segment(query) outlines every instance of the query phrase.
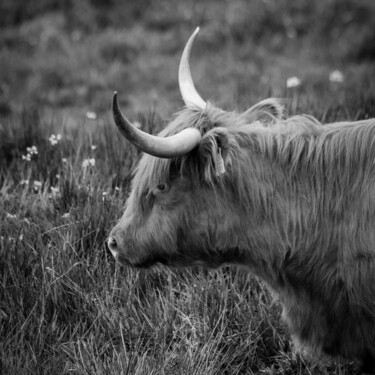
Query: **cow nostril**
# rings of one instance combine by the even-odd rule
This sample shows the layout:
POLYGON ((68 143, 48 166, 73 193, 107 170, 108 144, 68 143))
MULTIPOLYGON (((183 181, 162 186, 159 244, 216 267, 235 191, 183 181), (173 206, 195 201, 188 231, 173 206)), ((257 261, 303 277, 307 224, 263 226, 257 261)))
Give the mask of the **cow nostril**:
POLYGON ((117 254, 118 248, 117 242, 115 238, 111 236, 108 240, 108 246, 113 255, 115 255, 116 252, 117 254))

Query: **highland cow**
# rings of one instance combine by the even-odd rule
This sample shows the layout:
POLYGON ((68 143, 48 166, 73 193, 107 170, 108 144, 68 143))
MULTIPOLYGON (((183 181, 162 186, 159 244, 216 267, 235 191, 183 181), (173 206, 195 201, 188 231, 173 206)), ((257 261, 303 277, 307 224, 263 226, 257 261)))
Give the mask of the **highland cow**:
POLYGON ((267 99, 242 113, 226 112, 203 100, 196 91, 190 73, 189 56, 198 28, 188 41, 182 56, 179 71, 180 90, 186 106, 158 136, 148 134, 133 126, 119 110, 116 92, 113 98, 113 117, 122 135, 144 152, 136 170, 124 215, 112 231, 108 243, 109 248, 119 262, 137 267, 148 267, 158 262, 172 266, 200 266, 217 267, 226 264, 246 265, 250 272, 265 282, 279 299, 283 309, 283 316, 297 345, 319 359, 324 355, 356 360, 368 371, 374 371, 375 361, 375 119, 322 125, 312 117, 304 115, 284 118, 282 105, 275 99, 267 99))

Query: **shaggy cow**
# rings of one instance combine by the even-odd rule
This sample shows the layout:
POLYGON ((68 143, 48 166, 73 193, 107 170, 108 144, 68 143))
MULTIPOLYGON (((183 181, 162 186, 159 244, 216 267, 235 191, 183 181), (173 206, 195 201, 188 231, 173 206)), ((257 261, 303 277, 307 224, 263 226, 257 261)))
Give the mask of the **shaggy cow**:
POLYGON ((138 267, 148 267, 158 262, 173 266, 190 266, 197 265, 216 267, 226 264, 246 265, 253 274, 264 280, 278 297, 283 307, 283 315, 297 344, 318 358, 327 355, 358 360, 368 371, 374 371, 375 364, 375 120, 337 123, 323 125, 310 116, 299 116, 283 119, 282 107, 276 100, 268 99, 241 114, 223 111, 204 101, 195 90, 188 63, 191 47, 198 30, 190 38, 183 53, 179 70, 180 90, 186 106, 158 136, 152 136, 135 127, 123 116, 118 107, 116 92, 113 98, 113 113, 115 122, 121 133, 131 142, 145 152, 137 168, 124 215, 111 233, 108 245, 118 262, 138 267))

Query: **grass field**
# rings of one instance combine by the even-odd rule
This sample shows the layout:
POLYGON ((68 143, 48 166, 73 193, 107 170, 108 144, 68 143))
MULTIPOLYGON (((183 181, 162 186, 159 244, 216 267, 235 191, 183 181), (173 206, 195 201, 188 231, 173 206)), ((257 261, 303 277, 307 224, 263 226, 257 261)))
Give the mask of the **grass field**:
POLYGON ((279 319, 280 309, 263 284, 252 278, 245 269, 227 267, 216 271, 197 269, 183 270, 160 267, 142 271, 117 266, 105 246, 106 236, 121 215, 133 169, 140 153, 119 137, 109 113, 112 92, 116 90, 128 117, 141 123, 143 129, 156 134, 182 105, 177 84, 178 62, 185 42, 197 25, 202 27, 192 55, 192 72, 202 97, 211 100, 222 108, 241 111, 269 96, 286 98, 290 114, 309 113, 324 122, 375 117, 375 3, 371 0, 289 1, 285 0, 187 1, 121 1, 87 0, 66 2, 39 0, 24 4, 20 1, 0 2, 0 179, 0 374, 297 374, 355 374, 354 364, 333 363, 317 368, 294 353, 289 336, 279 319))

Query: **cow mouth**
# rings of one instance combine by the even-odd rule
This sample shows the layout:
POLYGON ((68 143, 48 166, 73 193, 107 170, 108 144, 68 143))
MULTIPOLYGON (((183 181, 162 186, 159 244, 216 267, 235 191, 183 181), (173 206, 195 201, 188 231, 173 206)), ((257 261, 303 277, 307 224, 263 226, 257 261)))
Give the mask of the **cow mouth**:
POLYGON ((115 258, 118 263, 123 266, 129 266, 133 268, 141 268, 143 269, 150 268, 155 265, 159 263, 165 265, 167 265, 167 261, 164 257, 160 256, 153 255, 143 259, 131 260, 121 254, 118 254, 115 258))

